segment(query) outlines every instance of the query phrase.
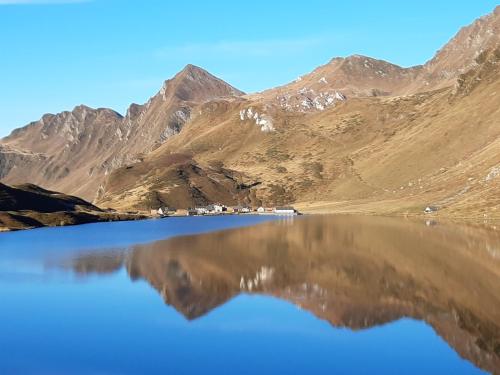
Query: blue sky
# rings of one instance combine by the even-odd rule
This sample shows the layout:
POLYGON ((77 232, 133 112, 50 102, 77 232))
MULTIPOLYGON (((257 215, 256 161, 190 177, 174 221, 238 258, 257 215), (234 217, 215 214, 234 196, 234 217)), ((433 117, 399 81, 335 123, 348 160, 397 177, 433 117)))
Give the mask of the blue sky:
POLYGON ((46 112, 57 113, 83 103, 93 107, 109 107, 123 113, 131 102, 143 103, 159 89, 163 81, 173 75, 188 63, 199 65, 244 91, 253 92, 288 82, 337 56, 344 56, 356 53, 384 59, 403 66, 424 63, 463 26, 480 16, 492 11, 499 1, 455 1, 443 0, 397 1, 393 0, 365 1, 310 0, 303 2, 253 0, 249 2, 234 1, 96 0, 0 0, 0 136, 5 136, 13 129, 38 119, 46 112))

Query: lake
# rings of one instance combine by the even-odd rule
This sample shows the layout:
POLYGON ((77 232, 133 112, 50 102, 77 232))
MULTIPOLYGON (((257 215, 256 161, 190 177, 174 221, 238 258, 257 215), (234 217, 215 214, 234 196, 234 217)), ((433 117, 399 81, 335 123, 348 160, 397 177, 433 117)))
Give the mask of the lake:
POLYGON ((457 374, 500 373, 500 233, 498 229, 391 218, 344 216, 310 216, 283 218, 267 216, 229 216, 172 218, 134 222, 105 223, 0 234, 0 374, 374 374, 457 374))

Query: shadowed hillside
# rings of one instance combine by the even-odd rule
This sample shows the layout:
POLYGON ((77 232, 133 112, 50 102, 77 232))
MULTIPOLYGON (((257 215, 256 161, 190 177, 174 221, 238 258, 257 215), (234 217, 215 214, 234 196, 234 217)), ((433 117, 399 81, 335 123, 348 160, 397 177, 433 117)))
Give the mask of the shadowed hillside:
POLYGON ((51 191, 46 190, 35 185, 27 184, 13 187, 6 185, 0 183, 0 231, 36 228, 46 226, 56 226, 80 224, 102 221, 121 220, 140 218, 140 216, 134 215, 121 214, 105 211, 79 198, 51 191))

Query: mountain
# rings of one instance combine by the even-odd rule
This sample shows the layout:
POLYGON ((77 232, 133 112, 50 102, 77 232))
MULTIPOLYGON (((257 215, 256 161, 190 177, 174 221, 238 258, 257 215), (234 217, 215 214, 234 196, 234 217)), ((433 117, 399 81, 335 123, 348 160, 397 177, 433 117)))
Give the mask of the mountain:
POLYGON ((414 81, 421 68, 419 67, 406 69, 385 61, 359 55, 355 55, 344 58, 334 58, 328 63, 284 86, 268 90, 260 94, 253 95, 252 98, 262 100, 268 103, 277 104, 282 108, 291 112, 303 112, 323 110, 349 98, 394 95, 403 91, 414 81))
MULTIPOLYGON (((189 154, 201 166, 219 165, 233 174, 239 185, 245 186, 246 200, 255 205, 279 205, 293 202, 305 211, 326 212, 361 212, 404 214, 419 214, 428 205, 437 206, 442 215, 461 217, 499 218, 500 212, 500 189, 497 178, 500 174, 500 128, 498 124, 500 113, 497 94, 500 90, 500 50, 496 49, 479 55, 474 68, 457 79, 455 86, 428 92, 402 96, 352 98, 320 111, 292 111, 252 97, 207 102, 199 108, 201 114, 186 124, 182 132, 145 157, 143 162, 135 164, 136 169, 147 163, 149 170, 161 170, 164 156, 173 153, 189 154)), ((145 209, 146 195, 153 191, 168 190, 172 182, 161 178, 153 184, 154 174, 145 176, 129 175, 122 169, 109 174, 100 205, 145 209), (119 193, 116 188, 118 174, 121 182, 128 179, 129 189, 119 193)))
POLYGON ((248 202, 244 184, 238 183, 238 176, 234 172, 214 163, 210 165, 202 165, 195 161, 189 154, 169 153, 163 153, 153 160, 147 158, 142 162, 114 170, 112 184, 107 185, 106 196, 98 200, 102 206, 125 210, 135 207, 142 210, 163 206, 178 208, 184 208, 209 205, 209 203, 218 202, 234 205, 248 202), (135 201, 140 198, 140 204, 130 204, 131 200, 135 201), (109 202, 107 196, 113 197, 109 202), (115 197, 120 197, 118 201, 115 197))
POLYGON ((402 214, 419 214, 428 205, 436 206, 440 214, 461 217, 496 218, 500 215, 497 178, 500 173, 498 92, 499 86, 500 7, 464 28, 428 62, 420 66, 405 68, 384 61, 358 55, 335 59, 289 84, 259 93, 246 95, 199 68, 189 65, 161 88, 145 105, 131 105, 124 118, 112 110, 83 107, 57 115, 46 115, 39 121, 19 130, 0 142, 0 178, 7 183, 31 182, 86 198, 104 207, 146 210, 155 205, 166 204, 179 207, 217 201, 232 204, 238 202, 256 205, 294 204, 311 212, 360 212, 402 214))
POLYGON ((414 92, 421 90, 426 90, 437 89, 453 85, 458 77, 477 65, 477 59, 479 55, 498 46, 500 42, 500 6, 497 6, 492 13, 478 19, 470 25, 463 28, 457 33, 453 39, 437 52, 435 56, 423 66, 415 83, 411 86, 409 91, 414 92))
POLYGON ((124 117, 110 109, 94 109, 81 105, 69 112, 65 112, 55 115, 44 115, 42 119, 25 127, 14 131, 0 142, 0 178, 7 183, 22 183, 27 181, 80 196, 90 200, 94 200, 106 175, 118 167, 140 160, 142 156, 155 149, 170 137, 178 133, 186 121, 191 118, 193 106, 215 98, 244 94, 200 68, 188 64, 183 70, 170 80, 165 81, 160 91, 144 105, 132 104, 124 117))
POLYGON ((131 280, 146 280, 167 303, 189 320, 200 318, 240 294, 268 295, 288 301, 337 327, 362 330, 407 318, 426 322, 461 356, 493 374, 500 372, 500 295, 495 293, 500 277, 500 261, 496 247, 500 242, 499 231, 455 225, 426 225, 420 221, 352 216, 326 217, 319 215, 302 220, 277 221, 256 226, 175 238, 133 247, 124 251, 123 256, 91 253, 65 262, 64 267, 70 267, 80 274, 107 273, 126 268, 131 280))
POLYGON ((46 190, 35 185, 29 184, 22 185, 15 187, 0 184, 0 211, 19 211, 32 210, 45 213, 61 211, 75 211, 78 209, 83 209, 91 211, 101 211, 99 208, 79 198, 66 195, 46 190))
POLYGON ((47 190, 35 185, 30 184, 26 184, 18 186, 10 186, 0 183, 0 231, 26 229, 47 226, 55 226, 79 224, 102 221, 120 220, 133 219, 142 217, 134 215, 118 214, 108 211, 104 211, 97 207, 79 198, 47 190))

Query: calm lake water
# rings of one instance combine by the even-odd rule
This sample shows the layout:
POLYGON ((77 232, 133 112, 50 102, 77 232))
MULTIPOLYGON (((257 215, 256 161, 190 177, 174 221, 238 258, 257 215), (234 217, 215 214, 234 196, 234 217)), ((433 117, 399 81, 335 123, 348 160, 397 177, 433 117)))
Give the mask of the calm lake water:
POLYGON ((408 221, 403 219, 344 216, 311 216, 283 219, 270 217, 248 216, 243 217, 170 218, 150 221, 97 224, 0 234, 0 374, 344 374, 451 374, 500 373, 500 232, 491 229, 408 221))

